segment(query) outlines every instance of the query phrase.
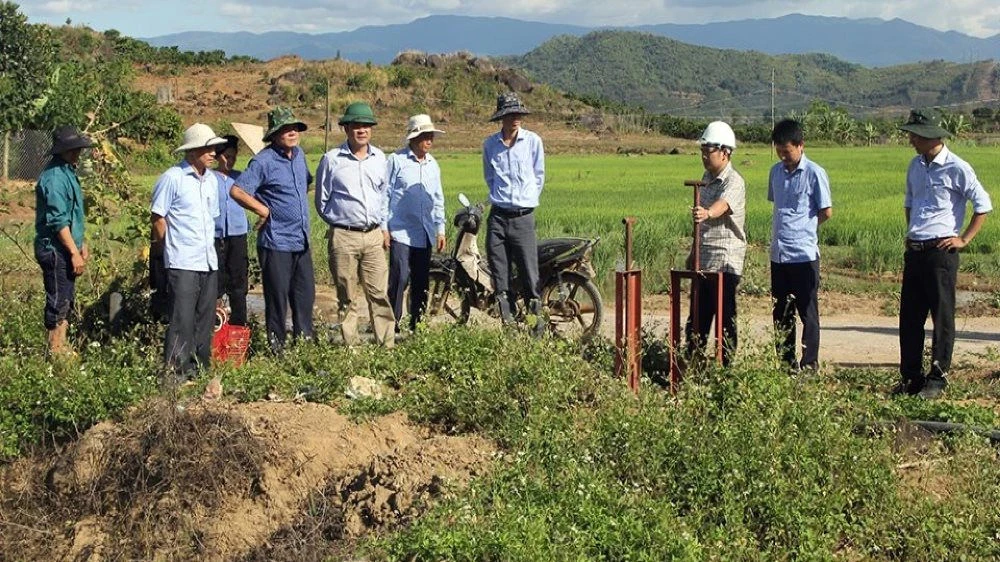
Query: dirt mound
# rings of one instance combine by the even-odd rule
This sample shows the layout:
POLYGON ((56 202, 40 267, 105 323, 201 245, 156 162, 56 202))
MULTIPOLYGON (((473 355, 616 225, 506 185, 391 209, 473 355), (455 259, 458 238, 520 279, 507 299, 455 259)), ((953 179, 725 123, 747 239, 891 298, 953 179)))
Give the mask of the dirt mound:
POLYGON ((116 558, 225 560, 240 559, 302 559, 333 552, 372 530, 390 527, 418 516, 443 494, 489 468, 496 448, 483 438, 433 435, 399 413, 357 424, 328 406, 308 403, 196 404, 187 408, 163 401, 133 413, 122 424, 98 424, 56 458, 25 459, 0 471, 0 519, 8 523, 0 531, 0 542, 29 559, 107 560, 116 558))

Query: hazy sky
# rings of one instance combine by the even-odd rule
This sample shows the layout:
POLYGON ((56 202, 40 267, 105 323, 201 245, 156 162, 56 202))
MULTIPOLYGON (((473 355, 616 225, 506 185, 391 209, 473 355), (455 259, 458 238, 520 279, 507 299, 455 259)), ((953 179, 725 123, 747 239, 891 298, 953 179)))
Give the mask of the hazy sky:
POLYGON ((369 0, 365 2, 341 0, 245 0, 238 2, 219 0, 206 2, 147 0, 20 0, 21 9, 32 22, 59 24, 70 18, 74 24, 84 24, 101 31, 113 28, 133 37, 149 37, 183 31, 207 30, 222 31, 293 31, 315 33, 352 30, 361 26, 403 23, 432 14, 449 14, 479 16, 504 16, 528 20, 589 26, 670 23, 702 23, 752 18, 766 18, 795 13, 856 18, 875 17, 886 19, 898 18, 940 30, 953 30, 980 37, 1000 34, 1000 3, 995 0, 897 0, 891 3, 868 0, 619 0, 615 1, 549 0, 369 0))

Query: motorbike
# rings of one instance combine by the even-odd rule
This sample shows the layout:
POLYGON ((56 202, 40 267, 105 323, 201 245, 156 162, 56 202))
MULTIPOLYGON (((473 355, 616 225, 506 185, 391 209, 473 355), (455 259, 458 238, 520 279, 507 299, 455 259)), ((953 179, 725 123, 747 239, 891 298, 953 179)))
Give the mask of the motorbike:
MULTIPOLYGON (((603 314, 602 298, 593 280, 596 276, 591 261, 592 250, 600 239, 568 238, 557 238, 538 241, 538 255, 541 313, 546 319, 550 333, 570 338, 587 338, 597 333, 603 314)), ((457 228, 456 239, 450 254, 433 256, 431 262, 428 310, 430 318, 440 317, 461 323, 468 322, 475 309, 495 318, 500 318, 499 307, 488 264, 478 249, 477 236, 483 223, 484 203, 472 204, 463 193, 458 198, 463 207, 456 213, 453 223, 457 228)), ((523 320, 528 313, 522 299, 517 299, 516 317, 523 320)), ((521 287, 519 275, 515 267, 510 287, 521 287)))

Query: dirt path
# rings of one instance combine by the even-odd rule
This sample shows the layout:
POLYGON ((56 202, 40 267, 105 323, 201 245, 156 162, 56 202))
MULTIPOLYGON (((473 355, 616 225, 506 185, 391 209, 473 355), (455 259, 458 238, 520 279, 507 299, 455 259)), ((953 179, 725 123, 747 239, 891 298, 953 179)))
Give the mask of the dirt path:
MULTIPOLYGON (((824 363, 848 367, 897 367, 899 362, 898 317, 884 312, 887 307, 883 297, 829 293, 820 297, 821 342, 820 347, 820 360, 824 363)), ((970 316, 959 313, 956 318, 956 334, 954 362, 967 361, 981 363, 1000 352, 1000 316, 970 316)), ((772 323, 769 299, 744 297, 738 303, 741 346, 767 343, 773 336, 772 323)), ((644 299, 643 325, 667 336, 669 323, 669 300, 667 296, 657 295, 644 299)), ((614 329, 614 307, 606 311, 604 332, 612 336, 614 329)), ((925 329, 929 349, 933 323, 928 319, 925 329)), ((798 326, 801 335, 801 322, 798 326)))

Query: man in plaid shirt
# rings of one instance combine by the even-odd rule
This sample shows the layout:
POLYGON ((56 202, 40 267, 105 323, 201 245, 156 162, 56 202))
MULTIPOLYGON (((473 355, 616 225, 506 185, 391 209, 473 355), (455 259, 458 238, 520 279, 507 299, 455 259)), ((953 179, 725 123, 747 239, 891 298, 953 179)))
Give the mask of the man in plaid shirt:
MULTIPOLYGON (((728 367, 737 348, 736 295, 742 273, 746 248, 745 221, 745 181, 732 166, 731 157, 736 145, 735 135, 728 124, 717 120, 709 124, 700 139, 702 164, 706 170, 702 179, 705 185, 700 188, 700 205, 692 209, 693 220, 700 224, 700 263, 694 264, 692 255, 688 260, 690 267, 699 271, 723 273, 723 296, 722 319, 724 340, 723 351, 723 365, 728 367)), ((691 311, 698 310, 698 326, 693 326, 692 314, 688 318, 685 330, 689 355, 703 348, 715 315, 716 276, 710 276, 702 279, 696 303, 692 297, 691 311)))

